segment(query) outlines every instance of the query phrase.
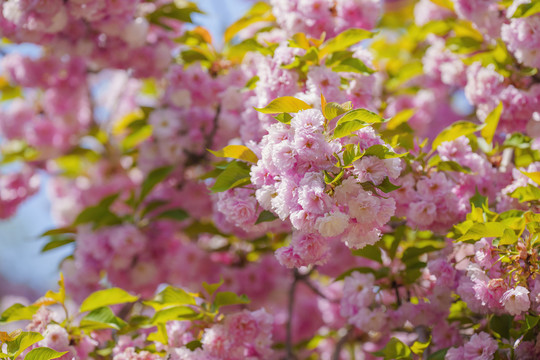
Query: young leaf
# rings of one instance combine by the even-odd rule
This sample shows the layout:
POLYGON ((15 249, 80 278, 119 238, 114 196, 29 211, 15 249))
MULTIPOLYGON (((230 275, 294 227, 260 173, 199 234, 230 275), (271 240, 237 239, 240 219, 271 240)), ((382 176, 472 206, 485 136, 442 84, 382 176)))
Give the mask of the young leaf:
POLYGON ((4 311, 0 316, 0 324, 16 321, 23 320, 31 320, 33 316, 37 311, 40 307, 33 305, 27 306, 17 303, 4 310, 4 311))
POLYGON ((217 293, 214 301, 214 305, 217 307, 232 305, 243 304, 248 304, 250 301, 247 297, 246 295, 241 295, 239 296, 233 292, 226 291, 224 292, 219 292, 217 293))
POLYGON ((232 158, 249 162, 257 164, 258 160, 256 154, 252 150, 245 146, 241 145, 229 145, 218 151, 208 150, 209 152, 218 157, 232 158))
POLYGON ((76 242, 75 241, 75 240, 71 238, 67 238, 69 239, 55 239, 51 241, 50 241, 41 249, 41 253, 46 252, 68 244, 76 242))
POLYGON ((278 217, 271 212, 266 210, 265 210, 261 212, 261 213, 258 217, 255 223, 255 225, 265 222, 268 222, 276 220, 278 217))
POLYGON ((215 183, 211 188, 212 192, 223 192, 235 187, 247 184, 250 182, 250 171, 248 166, 242 163, 236 161, 232 161, 220 175, 216 179, 215 183))
POLYGON ((189 218, 189 215, 185 210, 181 209, 171 209, 163 212, 156 216, 154 219, 169 219, 171 220, 182 221, 188 218, 189 218))
POLYGON ((345 59, 333 67, 332 70, 336 72, 351 72, 358 73, 366 75, 372 75, 375 71, 364 64, 360 59, 354 58, 345 59))
POLYGON ((381 123, 386 120, 377 114, 365 109, 356 109, 348 112, 338 121, 337 125, 351 121, 358 120, 368 124, 381 123))
POLYGON ((196 305, 195 297, 182 289, 173 287, 168 285, 164 290, 159 293, 156 298, 156 302, 160 303, 160 304, 165 306, 176 305, 196 305))
POLYGON ((152 325, 156 325, 161 323, 165 323, 169 321, 178 320, 191 320, 199 316, 199 313, 193 309, 187 306, 176 306, 163 309, 156 312, 151 320, 152 325))
POLYGON ((454 140, 461 136, 466 136, 475 132, 481 128, 479 126, 473 123, 465 121, 458 121, 446 128, 434 139, 432 144, 432 148, 435 149, 439 146, 444 142, 454 140))
POLYGON ((391 118, 386 125, 387 130, 393 130, 395 129, 402 124, 407 122, 414 115, 416 111, 416 109, 404 109, 391 118))
POLYGON ((224 33, 224 41, 228 42, 233 39, 236 34, 243 29, 257 22, 272 21, 274 18, 272 14, 270 5, 266 3, 262 2, 257 2, 246 14, 246 15, 235 22, 226 29, 224 33))
POLYGON ((526 176, 537 184, 540 185, 540 172, 525 172, 521 171, 522 174, 526 176))
POLYGON ((118 330, 127 325, 127 323, 113 314, 112 310, 108 307, 100 307, 89 312, 86 316, 82 318, 80 323, 80 327, 87 331, 101 329, 114 329, 118 330))
POLYGON ((290 114, 286 113, 282 113, 277 115, 273 117, 280 122, 286 124, 290 124, 292 117, 290 114))
POLYGON ((255 108, 255 110, 265 114, 292 113, 295 113, 302 110, 311 109, 312 106, 299 99, 289 96, 284 96, 271 101, 268 105, 263 108, 255 108))
POLYGON ((327 41, 322 47, 319 53, 321 59, 325 56, 334 52, 346 50, 351 46, 356 44, 363 40, 370 38, 375 34, 363 29, 354 28, 344 31, 335 37, 327 41))
POLYGON ((381 251, 379 247, 375 245, 368 245, 358 250, 354 250, 353 249, 352 254, 356 256, 360 256, 377 262, 382 264, 382 255, 381 251))
POLYGON ((139 200, 139 202, 142 202, 155 186, 166 179, 171 172, 173 171, 174 167, 170 166, 166 166, 152 170, 142 184, 139 200))
POLYGON ((138 297, 130 294, 124 290, 119 288, 109 288, 111 289, 100 290, 93 293, 86 298, 83 302, 80 307, 80 312, 91 311, 98 308, 111 305, 134 302, 138 300, 138 297))
POLYGON ((67 351, 62 352, 58 352, 50 348, 46 347, 41 347, 33 349, 24 357, 24 360, 49 360, 58 358, 67 353, 67 351))
POLYGON ((26 349, 36 343, 40 341, 44 338, 40 333, 34 332, 22 332, 16 339, 12 341, 7 343, 7 354, 14 359, 15 359, 26 349))
POLYGON ((503 110, 503 106, 502 102, 499 102, 498 106, 488 115, 485 121, 485 126, 481 129, 481 134, 488 144, 491 144, 498 124, 503 110))
POLYGON ((382 350, 373 353, 374 355, 383 357, 386 360, 409 359, 411 359, 411 351, 409 347, 398 339, 394 337, 390 339, 390 340, 382 350))
POLYGON ((399 158, 407 155, 407 153, 399 154, 396 153, 391 150, 387 147, 381 144, 376 144, 366 149, 363 156, 374 156, 380 159, 399 158))
POLYGON ((203 281, 202 285, 203 287, 209 295, 209 296, 213 296, 213 295, 222 284, 223 286, 224 281, 223 278, 220 278, 220 282, 219 283, 209 284, 203 281))
POLYGON ((519 5, 518 7, 512 16, 514 18, 524 17, 528 17, 538 13, 540 13, 540 1, 536 0, 531 1, 531 2, 519 5))

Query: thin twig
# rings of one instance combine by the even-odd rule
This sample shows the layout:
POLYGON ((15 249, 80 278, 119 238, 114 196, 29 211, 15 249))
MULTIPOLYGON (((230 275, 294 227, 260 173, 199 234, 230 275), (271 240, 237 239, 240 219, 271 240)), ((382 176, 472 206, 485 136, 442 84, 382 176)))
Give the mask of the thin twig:
POLYGON ((332 358, 334 360, 339 360, 340 358, 340 354, 343 347, 347 342, 352 332, 352 330, 353 329, 349 328, 344 336, 340 338, 336 345, 332 358))
POLYGON ((294 275, 293 281, 289 290, 288 305, 288 318, 286 326, 286 344, 287 360, 296 359, 296 358, 293 352, 292 339, 292 322, 294 306, 295 296, 296 287, 298 282, 302 276, 297 269, 293 269, 293 277, 294 275))

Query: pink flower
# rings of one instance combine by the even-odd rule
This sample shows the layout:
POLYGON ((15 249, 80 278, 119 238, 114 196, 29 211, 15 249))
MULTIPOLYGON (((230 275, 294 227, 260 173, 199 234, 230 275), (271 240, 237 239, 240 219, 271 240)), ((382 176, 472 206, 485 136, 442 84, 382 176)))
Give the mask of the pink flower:
POLYGON ((54 324, 49 324, 43 334, 44 338, 42 341, 43 346, 49 347, 57 351, 64 351, 68 350, 69 344, 69 339, 67 331, 62 327, 58 325, 54 324))
POLYGON ((336 211, 319 218, 316 223, 317 228, 320 234, 326 237, 331 237, 339 235, 343 233, 349 223, 349 216, 339 211, 336 211))
POLYGON ((436 207, 433 203, 425 201, 414 202, 414 203, 410 204, 408 215, 410 220, 415 223, 419 225, 424 227, 429 225, 435 221, 437 213, 436 207))
POLYGON ((505 292, 499 301, 504 305, 505 310, 512 315, 519 315, 523 312, 528 311, 530 307, 529 290, 521 286, 518 286, 513 289, 510 289, 505 292))
POLYGON ((464 345, 464 360, 492 360, 494 355, 498 348, 497 342, 488 334, 484 332, 480 332, 482 333, 475 334, 470 338, 469 342, 464 345))
POLYGON ((354 163, 353 173, 358 176, 358 180, 361 182, 369 181, 376 185, 381 184, 385 177, 389 176, 384 161, 374 156, 367 156, 362 158, 354 163))

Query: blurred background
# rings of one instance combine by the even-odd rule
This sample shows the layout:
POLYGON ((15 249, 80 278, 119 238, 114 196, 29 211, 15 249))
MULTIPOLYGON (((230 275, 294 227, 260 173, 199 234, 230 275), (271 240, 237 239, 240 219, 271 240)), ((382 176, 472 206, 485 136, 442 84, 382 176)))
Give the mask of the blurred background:
MULTIPOLYGON (((47 178, 41 177, 41 189, 39 193, 26 201, 19 208, 16 216, 4 221, 0 220, 0 297, 9 294, 23 295, 30 297, 41 296, 48 288, 54 288, 58 278, 58 266, 61 260, 71 253, 71 249, 64 247, 44 253, 39 252, 47 240, 38 236, 44 232, 54 227, 50 214, 50 205, 46 193, 47 178)), ((199 25, 204 27, 210 31, 217 46, 222 44, 222 35, 227 26, 234 22, 252 5, 254 1, 244 0, 196 0, 204 15, 197 14, 194 18, 194 26, 199 25)), ((8 51, 15 51, 31 55, 36 55, 36 49, 30 46, 11 46, 8 51)))

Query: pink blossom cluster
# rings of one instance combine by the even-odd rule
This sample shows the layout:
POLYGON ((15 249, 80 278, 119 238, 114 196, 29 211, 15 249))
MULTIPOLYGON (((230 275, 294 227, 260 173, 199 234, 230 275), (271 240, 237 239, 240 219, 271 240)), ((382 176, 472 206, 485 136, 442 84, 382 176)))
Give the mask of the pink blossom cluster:
MULTIPOLYGON (((336 159, 333 154, 341 153, 343 144, 336 140, 328 140, 324 127, 325 119, 319 110, 310 109, 298 112, 291 120, 291 124, 275 123, 269 129, 269 134, 264 136, 260 144, 261 159, 251 170, 251 179, 256 188, 256 197, 262 208, 274 212, 283 220, 289 219, 294 229, 290 247, 279 249, 277 256, 287 267, 295 267, 326 262, 328 239, 338 237, 351 248, 360 248, 368 244, 373 244, 379 239, 383 225, 390 220, 395 208, 394 201, 362 188, 361 182, 370 182, 375 185, 380 185, 386 177, 397 178, 401 170, 400 159, 379 159, 373 156, 367 156, 355 161, 351 170, 347 170, 340 185, 336 186, 331 195, 325 182, 323 171, 334 171, 336 159)), ((369 127, 358 132, 357 142, 362 150, 382 142, 369 127)))
POLYGON ((470 262, 466 271, 466 275, 460 277, 459 284, 457 292, 474 312, 485 313, 489 312, 498 314, 505 313, 516 316, 522 314, 530 309, 533 302, 537 302, 536 298, 538 289, 536 280, 529 279, 527 284, 521 284, 511 277, 507 277, 507 269, 499 260, 497 249, 489 239, 483 239, 474 244, 474 255, 470 258, 470 262))
POLYGON ((181 22, 171 21, 169 28, 176 30, 170 32, 151 24, 145 16, 157 9, 157 4, 147 4, 143 2, 127 0, 110 3, 104 0, 94 1, 79 0, 67 3, 61 0, 46 1, 8 0, 0 3, 0 33, 18 42, 29 42, 54 48, 57 54, 88 58, 93 68, 111 67, 132 70, 136 76, 144 77, 162 74, 170 63, 172 46, 170 37, 178 34, 181 22))
POLYGON ((30 168, 25 167, 19 172, 4 174, 0 174, 0 219, 6 219, 12 217, 15 213, 19 205, 25 200, 37 192, 39 188, 40 183, 38 175, 30 168))
POLYGON ((524 17, 512 18, 519 5, 530 3, 528 1, 520 0, 515 0, 507 10, 508 22, 503 25, 501 29, 501 37, 519 62, 526 66, 539 68, 540 64, 536 50, 540 44, 540 14, 524 17))
POLYGON ((241 359, 268 359, 272 357, 274 352, 271 348, 272 342, 272 316, 263 309, 251 312, 246 310, 232 314, 226 317, 223 324, 217 324, 205 329, 201 339, 202 347, 192 352, 186 348, 175 348, 168 350, 172 359, 182 360, 187 359, 221 359, 226 360, 241 359))
POLYGON ((534 84, 527 89, 523 89, 508 83, 504 76, 496 72, 493 66, 484 67, 479 63, 474 63, 467 70, 467 84, 465 87, 465 93, 470 103, 476 106, 477 110, 477 115, 480 120, 485 120, 490 113, 499 103, 503 103, 503 113, 501 117, 499 125, 501 130, 506 131, 525 131, 530 124, 536 121, 532 118, 538 116, 538 106, 540 86, 538 84, 534 84))
POLYGON ((36 60, 13 53, 2 58, 2 66, 12 84, 25 88, 33 89, 26 102, 16 98, 10 105, 0 121, 0 130, 3 137, 10 140, 16 139, 23 140, 40 151, 45 158, 56 156, 68 150, 77 144, 78 139, 88 128, 93 120, 88 87, 86 83, 86 68, 83 60, 79 58, 71 58, 65 59, 54 56, 43 57, 36 60))
POLYGON ((318 38, 325 32, 328 36, 332 37, 341 32, 350 28, 355 28, 370 29, 374 28, 379 17, 382 11, 382 2, 378 0, 339 0, 335 1, 329 0, 297 0, 293 1, 277 0, 271 0, 270 2, 273 8, 273 12, 279 25, 287 34, 292 35, 299 32, 303 32, 313 37, 318 38))

